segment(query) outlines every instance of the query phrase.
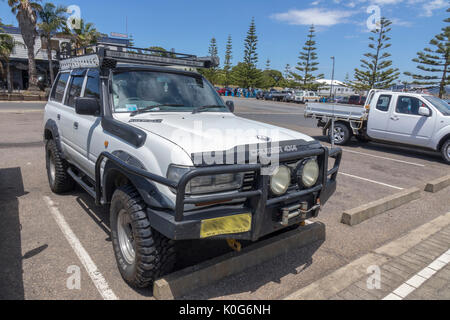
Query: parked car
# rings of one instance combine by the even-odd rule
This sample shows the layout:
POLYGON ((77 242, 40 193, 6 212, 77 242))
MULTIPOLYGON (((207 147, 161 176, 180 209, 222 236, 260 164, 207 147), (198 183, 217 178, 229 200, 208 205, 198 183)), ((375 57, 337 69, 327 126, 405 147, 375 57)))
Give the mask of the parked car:
MULTIPOLYGON (((204 77, 197 73, 161 66, 161 62, 170 65, 206 67, 216 66, 214 58, 201 58, 185 54, 168 58, 143 53, 138 55, 109 47, 86 56, 76 55, 60 61, 60 70, 45 108, 43 132, 47 173, 50 189, 57 194, 73 191, 75 182, 93 197, 96 205, 105 207, 109 212, 111 243, 120 273, 126 282, 136 288, 149 287, 156 279, 174 270, 180 241, 213 239, 255 241, 273 233, 298 227, 308 219, 315 218, 336 190, 342 150, 338 148, 331 150, 303 133, 237 117, 234 113, 234 102, 224 102, 204 77), (107 57, 115 63, 101 63, 107 57), (334 159, 334 164, 328 166, 330 157, 334 159), (241 132, 255 132, 247 136, 241 132), (262 131, 268 135, 256 135, 262 131), (141 65, 135 65, 138 58, 141 65)), ((192 244, 191 249, 196 250, 196 244, 192 244)))
POLYGON ((320 97, 315 93, 316 92, 310 91, 301 90, 295 92, 295 96, 294 101, 298 103, 317 102, 319 102, 320 97))
POLYGON ((345 104, 349 104, 349 97, 347 96, 345 97, 336 97, 335 100, 336 103, 345 104))
POLYGON ((450 105, 445 101, 431 95, 377 90, 371 90, 367 102, 367 108, 352 106, 345 106, 337 104, 333 106, 334 113, 330 112, 331 108, 324 109, 322 104, 309 104, 305 112, 305 117, 317 119, 319 127, 323 127, 323 133, 333 139, 337 145, 345 145, 353 135, 360 141, 372 140, 376 141, 394 143, 424 148, 440 152, 445 162, 450 164, 450 105), (332 114, 336 120, 334 127, 334 131, 332 134, 330 118, 332 114))
POLYGON ((217 93, 221 96, 225 96, 226 92, 227 92, 226 88, 218 88, 216 89, 217 93))
POLYGON ((257 92, 256 97, 257 100, 263 100, 265 96, 267 93, 267 91, 263 91, 261 90, 257 92))
POLYGON ((364 96, 354 95, 352 96, 350 96, 348 103, 348 104, 359 105, 364 105, 367 99, 368 98, 364 96))

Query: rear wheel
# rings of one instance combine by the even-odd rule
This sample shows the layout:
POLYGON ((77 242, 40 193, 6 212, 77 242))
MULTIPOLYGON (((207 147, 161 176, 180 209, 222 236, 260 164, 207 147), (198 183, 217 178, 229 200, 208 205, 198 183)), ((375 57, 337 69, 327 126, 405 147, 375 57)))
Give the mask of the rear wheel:
POLYGON ((159 277, 169 272, 173 269, 175 262, 175 241, 169 239, 150 227, 150 222, 145 211, 145 204, 137 191, 131 186, 124 186, 117 189, 114 193, 111 202, 110 212, 111 232, 113 247, 119 270, 124 280, 133 287, 140 288, 148 287, 159 277))
POLYGON ((52 192, 59 194, 71 191, 74 187, 74 183, 73 179, 69 176, 67 172, 68 166, 67 162, 61 158, 60 153, 54 140, 52 139, 46 141, 46 166, 48 179, 50 188, 51 188, 52 192))
POLYGON ((443 145, 441 149, 442 156, 444 160, 447 164, 450 164, 450 139, 448 139, 443 145))
MULTIPOLYGON (((333 137, 334 135, 334 143, 337 145, 345 145, 350 139, 352 135, 349 129, 345 124, 341 123, 335 123, 334 128, 334 132, 333 137)), ((332 131, 330 127, 329 132, 329 140, 331 144, 332 138, 332 131)))

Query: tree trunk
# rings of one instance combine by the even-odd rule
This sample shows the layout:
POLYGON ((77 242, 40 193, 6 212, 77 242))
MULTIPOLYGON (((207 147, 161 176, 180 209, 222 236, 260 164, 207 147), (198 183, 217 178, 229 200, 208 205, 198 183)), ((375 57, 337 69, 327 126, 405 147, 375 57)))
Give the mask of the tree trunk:
POLYGON ((54 74, 52 57, 51 38, 52 37, 48 36, 46 37, 45 37, 47 44, 47 55, 49 63, 50 78, 51 82, 50 80, 51 85, 53 84, 54 80, 54 74))
POLYGON ((26 47, 27 47, 29 76, 29 82, 28 91, 39 91, 38 84, 37 72, 36 68, 34 46, 35 48, 35 39, 37 35, 36 26, 36 18, 31 7, 29 5, 25 5, 18 10, 17 18, 23 39, 26 47))
POLYGON ((8 61, 6 61, 6 73, 7 83, 8 93, 12 93, 13 89, 12 76, 10 68, 10 62, 8 61))

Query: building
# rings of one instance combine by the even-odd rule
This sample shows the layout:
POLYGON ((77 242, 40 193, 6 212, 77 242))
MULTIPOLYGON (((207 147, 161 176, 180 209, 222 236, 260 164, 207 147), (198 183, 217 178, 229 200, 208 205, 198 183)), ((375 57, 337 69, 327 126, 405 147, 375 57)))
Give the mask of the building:
POLYGON ((352 88, 347 86, 342 82, 337 80, 333 80, 324 79, 320 79, 315 81, 321 84, 321 86, 318 90, 318 94, 321 96, 330 96, 330 94, 335 97, 340 96, 348 96, 355 95, 356 93, 352 88), (331 83, 333 83, 333 92, 331 92, 331 83))
MULTIPOLYGON (((5 33, 11 35, 17 44, 14 48, 10 57, 11 71, 14 90, 23 90, 28 88, 28 60, 27 49, 25 45, 19 28, 17 27, 2 26, 0 33, 5 33)), ((49 70, 47 48, 43 43, 42 39, 39 35, 35 41, 35 59, 38 76, 48 84, 50 76, 49 75, 49 70)), ((59 34, 55 34, 52 38, 51 45, 53 58, 56 72, 58 67, 57 58, 57 52, 61 50, 65 43, 70 43, 70 39, 67 35, 59 34)), ((118 38, 114 38, 103 35, 103 37, 99 39, 99 41, 116 46, 128 46, 130 42, 129 39, 118 38)), ((6 83, 6 75, 0 77, 4 79, 4 83, 6 83)))

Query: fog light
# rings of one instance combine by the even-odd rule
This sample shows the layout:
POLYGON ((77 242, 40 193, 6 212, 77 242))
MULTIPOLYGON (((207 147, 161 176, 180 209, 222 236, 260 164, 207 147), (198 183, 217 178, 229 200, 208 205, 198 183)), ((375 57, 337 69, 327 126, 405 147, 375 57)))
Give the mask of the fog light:
POLYGON ((281 166, 276 169, 271 177, 270 182, 270 188, 273 194, 280 196, 286 193, 289 187, 291 180, 291 170, 287 167, 285 166, 281 166))

